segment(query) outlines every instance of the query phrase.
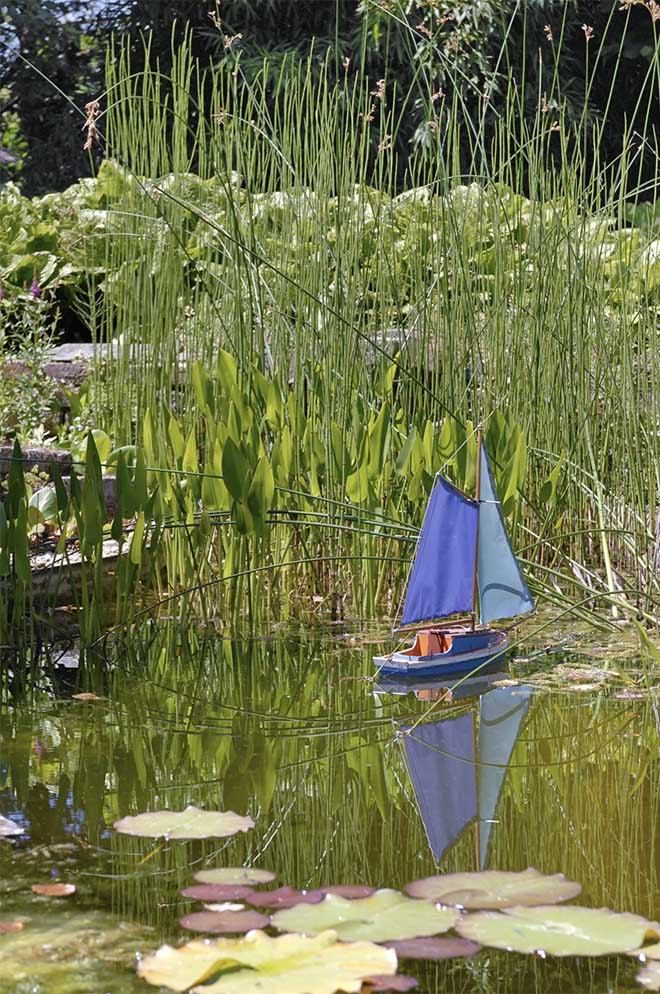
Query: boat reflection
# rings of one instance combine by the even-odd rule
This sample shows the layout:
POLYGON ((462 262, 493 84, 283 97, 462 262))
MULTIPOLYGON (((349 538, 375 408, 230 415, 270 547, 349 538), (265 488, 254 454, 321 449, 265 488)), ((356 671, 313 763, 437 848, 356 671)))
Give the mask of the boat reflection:
POLYGON ((506 678, 504 674, 491 674, 460 681, 426 681, 417 683, 380 679, 377 693, 403 694, 413 692, 418 700, 463 705, 473 700, 472 706, 455 716, 444 713, 442 719, 401 728, 404 751, 419 809, 433 855, 438 862, 471 824, 476 827, 479 869, 485 868, 498 803, 512 753, 529 708, 533 688, 527 685, 493 686, 506 678))

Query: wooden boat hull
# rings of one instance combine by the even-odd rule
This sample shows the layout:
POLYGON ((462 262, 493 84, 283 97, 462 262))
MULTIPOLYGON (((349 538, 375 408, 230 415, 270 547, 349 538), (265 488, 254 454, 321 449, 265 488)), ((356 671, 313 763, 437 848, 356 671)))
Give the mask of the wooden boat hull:
POLYGON ((471 672, 475 670, 501 666, 509 641, 505 633, 497 630, 486 628, 472 631, 439 630, 419 633, 414 645, 408 649, 383 656, 374 656, 374 662, 379 669, 379 674, 413 678, 452 675, 471 672), (430 636, 429 643, 445 640, 448 645, 445 651, 425 653, 423 636, 430 636))

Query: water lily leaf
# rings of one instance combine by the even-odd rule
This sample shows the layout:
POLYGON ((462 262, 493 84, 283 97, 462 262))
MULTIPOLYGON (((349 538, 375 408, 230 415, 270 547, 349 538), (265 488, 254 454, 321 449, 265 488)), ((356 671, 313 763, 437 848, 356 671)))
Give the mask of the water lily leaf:
POLYGON ((216 934, 243 933, 255 929, 267 927, 269 923, 269 917, 255 910, 226 910, 220 911, 206 910, 199 912, 195 912, 181 918, 179 923, 182 928, 194 931, 216 934))
POLYGON ((194 940, 179 948, 164 945, 154 955, 143 958, 138 967, 138 975, 150 983, 182 992, 192 987, 200 994, 257 994, 267 989, 268 994, 332 994, 336 991, 359 992, 365 977, 378 974, 393 975, 396 971, 397 961, 395 952, 368 942, 339 943, 335 932, 327 931, 313 937, 291 934, 273 938, 256 929, 241 939, 194 940), (213 982, 202 987, 195 986, 212 976, 213 982))
POLYGON ((23 834, 25 830, 19 825, 10 819, 0 815, 0 838, 13 836, 23 834))
POLYGON ((316 904, 322 901, 325 895, 321 890, 298 890, 287 886, 268 891, 254 892, 249 901, 252 906, 270 908, 290 908, 302 904, 316 904))
POLYGON ((76 886, 72 884, 56 882, 53 883, 32 885, 31 890, 35 893, 43 896, 54 897, 64 897, 72 895, 76 892, 76 886))
POLYGON ((295 907, 277 912, 271 919, 273 926, 282 931, 298 931, 313 935, 327 928, 335 929, 340 940, 349 941, 364 939, 378 942, 432 935, 446 931, 453 926, 460 914, 451 908, 440 908, 431 902, 411 899, 394 890, 381 889, 368 898, 350 900, 331 894, 326 896, 321 904, 308 907, 295 907))
POLYGON ((559 903, 575 897, 581 892, 581 884, 567 880, 562 874, 547 876, 532 868, 520 872, 488 871, 431 876, 408 884, 405 889, 411 896, 472 909, 498 909, 515 906, 530 906, 559 903))
POLYGON ((332 894, 349 899, 356 899, 369 897, 376 892, 376 888, 365 885, 340 885, 335 885, 325 886, 317 889, 324 895, 332 894))
POLYGON ((276 878, 276 874, 271 871, 255 867, 218 867, 200 871, 194 874, 194 879, 201 883, 210 884, 241 885, 257 885, 271 882, 276 878))
POLYGON ((24 922, 18 919, 11 921, 0 921, 0 934, 12 933, 22 931, 24 927, 24 922))
POLYGON ((197 884, 188 887, 181 890, 181 895, 192 900, 211 901, 227 901, 248 899, 255 893, 251 887, 240 885, 212 884, 197 884))
POLYGON ((362 990, 364 994, 377 994, 377 992, 406 992, 418 986, 418 982, 415 978, 402 974, 396 974, 392 976, 382 975, 374 975, 365 979, 362 990))
POLYGON ((463 936, 490 946, 525 953, 542 952, 556 956, 582 955, 591 956, 629 952, 642 944, 646 938, 659 938, 660 934, 657 930, 660 926, 634 914, 614 912, 608 909, 595 909, 580 907, 559 907, 549 906, 504 909, 503 913, 495 912, 480 912, 466 916, 456 924, 456 930, 463 936))
POLYGON ((170 811, 166 810, 144 813, 133 816, 128 816, 114 823, 114 828, 121 833, 141 837, 173 839, 197 839, 232 836, 241 831, 246 832, 255 825, 250 816, 241 816, 232 811, 223 812, 202 810, 193 806, 188 806, 184 811, 170 811))
POLYGON ((645 989, 655 991, 660 990, 660 962, 654 960, 644 965, 635 978, 645 989))
POLYGON ((386 943, 387 947, 395 950, 399 959, 411 959, 440 960, 473 956, 482 949, 481 945, 463 938, 451 937, 425 937, 405 940, 391 941, 386 943))

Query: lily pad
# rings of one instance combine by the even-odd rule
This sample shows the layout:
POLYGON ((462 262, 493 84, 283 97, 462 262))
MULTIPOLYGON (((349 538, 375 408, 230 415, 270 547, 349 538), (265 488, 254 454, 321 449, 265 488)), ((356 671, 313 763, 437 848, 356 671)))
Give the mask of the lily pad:
POLYGON ((378 992, 402 992, 402 994, 418 986, 418 982, 415 978, 402 974, 396 974, 392 976, 382 975, 377 975, 371 976, 365 979, 363 987, 363 994, 378 994, 378 992))
POLYGON ((0 815, 0 837, 7 837, 19 835, 24 833, 25 829, 10 819, 0 815))
POLYGON ((249 901, 251 905, 258 907, 273 908, 291 908, 300 904, 316 904, 322 901, 325 895, 322 890, 297 890, 291 887, 283 887, 269 891, 254 892, 249 901))
POLYGON ((488 946, 525 953, 542 952, 556 956, 594 956, 628 952, 638 947, 648 938, 659 938, 658 925, 634 914, 614 912, 608 909, 595 909, 580 907, 557 907, 551 905, 531 908, 520 907, 507 909, 502 912, 480 912, 469 915, 458 922, 456 928, 460 935, 488 946))
POLYGON ((660 960, 660 943, 653 943, 655 944, 645 946, 631 951, 629 955, 648 960, 660 960))
POLYGON ((24 926, 24 921, 18 919, 10 921, 0 921, 0 934, 5 934, 18 932, 23 930, 24 926))
POLYGON ((413 900, 394 890, 381 889, 368 898, 351 900, 331 894, 326 896, 320 904, 309 907, 296 907, 276 912, 270 921, 279 931, 293 931, 315 934, 329 928, 334 929, 342 941, 353 941, 363 939, 376 942, 433 935, 446 931, 453 926, 460 914, 451 908, 441 908, 429 901, 413 900))
POLYGON ((335 885, 325 886, 317 889, 324 895, 332 894, 349 899, 365 898, 371 896, 377 889, 366 885, 340 885, 335 885))
POLYGON ((184 811, 170 811, 166 810, 142 813, 134 816, 128 816, 114 823, 114 828, 120 833, 142 837, 189 840, 232 836, 241 831, 246 832, 255 825, 250 816, 241 816, 232 811, 223 812, 202 810, 193 806, 188 806, 184 811))
POLYGON ((660 962, 653 960, 643 966, 636 976, 636 981, 648 990, 656 991, 660 989, 660 962))
POLYGON ((43 896, 52 897, 66 897, 76 893, 76 886, 73 884, 57 882, 32 885, 31 890, 35 893, 43 896))
POLYGON ((255 910, 226 910, 222 911, 207 910, 187 915, 180 919, 179 923, 182 928, 194 931, 216 934, 244 933, 254 929, 267 927, 269 923, 269 917, 255 910))
POLYGON ((500 909, 516 906, 533 906, 559 903, 576 897, 581 891, 581 884, 566 879, 562 874, 547 876, 532 868, 519 872, 487 871, 468 873, 459 873, 433 876, 414 881, 406 886, 405 891, 412 896, 470 909, 500 909))
POLYGON ((251 887, 236 885, 206 884, 195 884, 181 890, 182 896, 194 900, 209 901, 216 902, 248 899, 255 893, 251 887))
POLYGON ((351 993, 360 991, 364 978, 379 974, 394 975, 397 967, 396 953, 370 942, 340 943, 332 930, 313 937, 291 934, 272 938, 257 929, 241 939, 194 940, 181 947, 162 946, 156 953, 140 961, 137 974, 150 983, 181 992, 193 987, 200 994, 257 994, 266 990, 271 994, 331 994, 338 990, 351 993), (216 979, 211 984, 196 987, 212 976, 216 979))
POLYGON ((395 950, 399 959, 409 959, 440 960, 473 956, 483 948, 479 944, 463 938, 451 937, 426 937, 386 942, 387 947, 395 950))
POLYGON ((207 884, 238 885, 257 885, 271 882, 276 878, 276 874, 271 871, 254 867, 217 867, 194 873, 194 879, 201 883, 207 884))

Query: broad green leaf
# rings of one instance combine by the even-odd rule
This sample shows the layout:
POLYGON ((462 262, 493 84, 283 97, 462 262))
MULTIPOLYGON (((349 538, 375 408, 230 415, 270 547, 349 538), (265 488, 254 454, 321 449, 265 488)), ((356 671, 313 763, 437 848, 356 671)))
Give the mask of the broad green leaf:
POLYGON ((107 463, 112 450, 112 444, 110 438, 105 431, 98 429, 93 429, 91 433, 93 437, 99 460, 102 465, 107 463))
POLYGON ((182 468, 186 473, 197 474, 199 470, 196 435, 194 429, 191 429, 187 439, 182 461, 182 468))
POLYGON ((272 470, 267 457, 263 455, 258 462, 251 481, 247 496, 247 505, 254 515, 264 516, 272 505, 274 493, 274 480, 272 470))
POLYGON ((34 508, 38 513, 40 522, 53 522, 57 521, 58 515, 58 506, 57 497, 54 487, 50 486, 40 488, 30 497, 29 508, 34 508))
POLYGON ((142 837, 173 839, 197 839, 225 837, 248 831, 254 824, 252 817, 239 815, 234 812, 205 811, 193 806, 189 806, 182 811, 159 810, 126 817, 114 823, 114 827, 119 833, 142 837))
POLYGON ((453 926, 459 917, 459 913, 453 908, 441 908, 429 901, 411 899, 395 890, 383 889, 364 899, 350 900, 330 893, 320 904, 297 906, 277 912, 272 917, 272 925, 282 931, 299 931, 308 934, 315 934, 329 928, 334 929, 341 940, 350 941, 363 939, 377 942, 433 935, 444 932, 453 926))
POLYGON ((557 463, 542 486, 540 491, 539 498, 542 503, 554 503, 557 489, 558 482, 564 462, 565 454, 562 452, 557 463))
POLYGON ((139 976, 156 986, 165 986, 180 992, 193 988, 195 994, 334 994, 339 990, 351 993, 360 991, 364 978, 374 974, 394 975, 396 971, 397 961, 395 952, 369 942, 339 943, 334 932, 328 931, 314 937, 293 934, 272 938, 257 930, 240 939, 194 940, 177 949, 170 946, 162 946, 154 955, 143 958, 138 967, 139 976), (212 977, 212 983, 197 986, 212 977))
POLYGON ((502 912, 491 911, 477 912, 460 919, 455 928, 464 937, 493 947, 525 953, 541 952, 555 956, 596 956, 628 952, 638 947, 648 938, 659 938, 658 925, 634 914, 613 912, 608 909, 595 909, 571 906, 559 907, 549 905, 537 907, 517 907, 506 909, 502 912))
POLYGON ((256 885, 271 882, 276 878, 275 872, 255 867, 244 867, 218 867, 200 871, 194 874, 194 879, 202 883, 213 884, 244 885, 256 885))
POLYGON ((238 369, 236 361, 232 355, 221 348, 218 353, 217 366, 217 374, 220 384, 227 395, 231 396, 237 388, 238 382, 238 369))
POLYGON ((213 386, 209 377, 199 360, 195 360, 192 370, 192 382, 196 398, 202 412, 213 411, 214 406, 213 391, 213 386))
POLYGON ((224 446, 222 458, 222 473, 225 484, 232 497, 237 501, 244 501, 247 496, 247 479, 249 471, 249 464, 232 438, 228 437, 224 446))
POLYGON ((396 463, 396 470, 399 475, 404 475, 406 471, 409 459, 414 445, 417 438, 417 431, 414 426, 409 433, 404 444, 399 452, 396 463))
POLYGON ((382 406, 381 410, 369 435, 368 477, 374 481, 382 475, 385 460, 389 441, 390 413, 390 407, 386 401, 382 406))
POLYGON ((135 565, 140 565, 142 558, 143 544, 145 524, 145 516, 143 511, 140 511, 138 515, 130 546, 130 561, 135 565))
POLYGON ((171 415, 168 426, 168 434, 174 455, 177 462, 182 459, 185 451, 185 442, 178 422, 174 415, 171 415))
POLYGON ((406 886, 405 891, 412 896, 471 909, 493 909, 524 905, 553 904, 572 899, 581 892, 581 884, 566 879, 562 874, 546 876, 531 867, 523 871, 490 871, 458 873, 432 876, 415 881, 406 886))

